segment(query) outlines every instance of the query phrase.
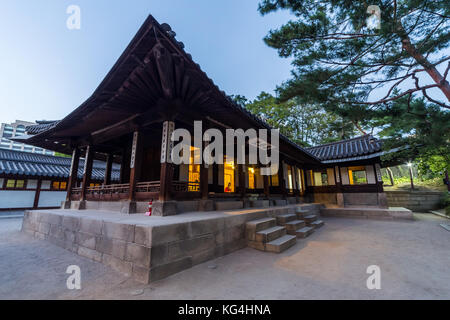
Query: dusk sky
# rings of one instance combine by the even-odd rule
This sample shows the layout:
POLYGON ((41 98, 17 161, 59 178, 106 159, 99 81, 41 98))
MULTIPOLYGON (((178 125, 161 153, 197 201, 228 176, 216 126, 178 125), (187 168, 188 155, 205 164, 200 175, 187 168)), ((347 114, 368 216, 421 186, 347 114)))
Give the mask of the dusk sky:
MULTIPOLYGON (((41 0, 37 1, 19 0, 3 0, 0 4, 2 15, 0 22, 1 51, 0 56, 0 122, 11 122, 15 120, 58 120, 70 113, 91 95, 136 33, 150 13, 161 23, 168 22, 177 34, 177 39, 185 44, 186 50, 216 84, 228 94, 241 94, 252 100, 262 91, 273 92, 276 86, 289 79, 291 67, 289 59, 280 58, 275 50, 265 45, 263 39, 270 29, 278 28, 292 18, 288 12, 281 11, 262 17, 257 10, 259 0, 114 0, 41 0), (69 15, 65 12, 70 5, 78 5, 81 9, 81 30, 70 30, 65 26, 69 15)), ((443 95, 437 88, 429 91, 435 98, 442 99, 443 95)), ((429 76, 422 74, 421 81, 430 82, 429 76)), ((377 92, 380 96, 386 93, 384 89, 377 92)), ((408 86, 413 86, 412 80, 404 83, 408 86)), ((439 69, 443 72, 444 64, 439 69)))
POLYGON ((279 58, 276 51, 266 46, 262 40, 270 29, 279 27, 289 19, 288 12, 280 12, 262 17, 257 10, 259 0, 232 0, 222 1, 200 0, 135 0, 129 1, 93 0, 44 0, 38 1, 17 0, 1 2, 0 36, 2 40, 0 58, 0 122, 11 122, 15 120, 51 120, 60 119, 75 109, 90 96, 131 40, 148 15, 152 14, 160 23, 168 22, 177 34, 177 39, 185 44, 187 52, 191 53, 194 59, 217 85, 228 94, 241 94, 253 100, 261 91, 273 91, 277 85, 289 78, 291 68, 289 60, 279 58), (65 26, 69 16, 66 12, 68 5, 78 5, 81 9, 81 30, 70 30, 65 26))

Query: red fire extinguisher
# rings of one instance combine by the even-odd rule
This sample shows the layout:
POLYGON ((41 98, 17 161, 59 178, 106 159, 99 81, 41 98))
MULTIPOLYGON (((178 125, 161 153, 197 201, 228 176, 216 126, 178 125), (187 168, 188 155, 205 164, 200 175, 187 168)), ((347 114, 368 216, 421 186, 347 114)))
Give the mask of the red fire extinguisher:
POLYGON ((146 216, 152 216, 152 208, 153 200, 151 200, 148 205, 148 213, 147 211, 146 216))

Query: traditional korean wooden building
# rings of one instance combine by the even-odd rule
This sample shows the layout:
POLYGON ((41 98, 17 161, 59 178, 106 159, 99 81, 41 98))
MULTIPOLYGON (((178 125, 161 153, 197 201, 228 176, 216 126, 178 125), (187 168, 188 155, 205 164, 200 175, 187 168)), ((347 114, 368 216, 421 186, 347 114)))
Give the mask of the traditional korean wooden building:
MULTIPOLYGON (((71 162, 70 158, 59 157, 5 149, 0 149, 0 211, 12 210, 41 209, 60 208, 61 202, 66 199, 68 178, 70 174, 71 162)), ((100 186, 105 183, 104 177, 106 164, 100 161, 94 161, 92 168, 90 187, 100 186)), ((116 163, 112 169, 111 182, 118 182, 120 170, 120 166, 116 163)), ((77 186, 81 185, 83 175, 82 168, 79 168, 75 184, 77 186)), ((81 167, 84 163, 84 159, 80 159, 81 167)))
MULTIPOLYGON (((203 130, 214 128, 224 131, 230 128, 253 129, 271 129, 267 124, 238 105, 221 91, 184 49, 184 45, 175 39, 175 33, 168 24, 160 24, 150 15, 130 44, 92 95, 80 106, 62 120, 28 128, 28 135, 21 142, 72 155, 65 208, 102 208, 102 204, 124 213, 146 212, 148 201, 154 200, 154 215, 170 215, 191 210, 233 209, 251 206, 303 201, 323 202, 340 206, 365 205, 386 207, 380 171, 381 144, 370 135, 306 150, 281 135, 279 150, 281 165, 278 174, 262 177, 259 165, 236 165, 236 159, 224 159, 224 165, 172 165, 163 152, 172 128, 184 128, 194 134, 194 121, 203 121, 203 130), (106 161, 105 178, 102 184, 92 186, 94 160, 106 161), (116 182, 111 175, 113 163, 120 164, 120 175, 116 182), (77 173, 83 172, 81 185, 77 184, 77 173), (83 157, 87 160, 80 164, 79 157, 83 157)), ((196 151, 192 145, 192 157, 196 151)))

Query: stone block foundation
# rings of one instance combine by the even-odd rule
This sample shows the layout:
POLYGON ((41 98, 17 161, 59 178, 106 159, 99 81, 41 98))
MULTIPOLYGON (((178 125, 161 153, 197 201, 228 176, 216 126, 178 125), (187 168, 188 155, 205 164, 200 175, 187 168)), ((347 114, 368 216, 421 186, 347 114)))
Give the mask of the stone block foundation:
POLYGON ((305 204, 280 207, 242 209, 229 211, 195 212, 163 217, 154 216, 148 217, 143 214, 128 215, 115 212, 94 210, 50 210, 26 211, 21 230, 39 239, 48 241, 86 258, 102 263, 119 272, 126 274, 143 283, 147 283, 161 279, 196 265, 246 247, 245 225, 247 221, 265 217, 275 217, 282 214, 294 213, 298 206, 317 215, 323 205, 317 204, 305 204))

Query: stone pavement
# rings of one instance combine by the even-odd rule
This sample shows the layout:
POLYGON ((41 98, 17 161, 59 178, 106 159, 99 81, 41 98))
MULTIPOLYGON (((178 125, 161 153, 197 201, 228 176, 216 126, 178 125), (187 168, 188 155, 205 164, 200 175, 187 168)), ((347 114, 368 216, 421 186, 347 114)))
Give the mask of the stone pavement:
POLYGON ((449 251, 450 233, 438 225, 446 220, 427 214, 415 214, 416 221, 401 222, 339 218, 325 218, 326 225, 311 236, 281 254, 272 254, 246 248, 217 259, 204 263, 160 281, 147 285, 140 284, 102 265, 79 256, 44 241, 40 241, 20 232, 21 220, 0 220, 0 299, 224 299, 450 299, 449 251), (82 272, 82 291, 70 291, 66 289, 66 267, 73 264, 80 265, 82 272), (366 285, 368 265, 378 265, 381 269, 381 290, 367 290, 366 285))

